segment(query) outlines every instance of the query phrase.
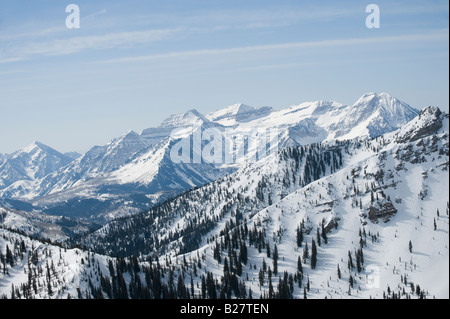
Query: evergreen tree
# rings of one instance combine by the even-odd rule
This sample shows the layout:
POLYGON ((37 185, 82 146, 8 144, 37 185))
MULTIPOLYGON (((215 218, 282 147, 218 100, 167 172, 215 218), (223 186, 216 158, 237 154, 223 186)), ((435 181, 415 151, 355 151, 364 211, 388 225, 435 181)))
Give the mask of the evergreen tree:
POLYGON ((260 269, 259 274, 259 282, 261 288, 264 284, 264 279, 265 275, 263 269, 260 269))
POLYGON ((297 247, 302 247, 303 239, 303 227, 302 225, 298 227, 297 227, 296 231, 297 247))
POLYGON ((273 299, 274 297, 274 290, 272 282, 272 278, 270 276, 269 281, 269 299, 273 299))
POLYGON ((312 242, 311 255, 311 269, 315 269, 316 268, 317 260, 317 249, 316 244, 313 238, 312 242))
POLYGON ((303 251, 303 262, 306 263, 306 262, 309 257, 309 252, 308 243, 306 243, 303 251))
POLYGON ((242 257, 240 252, 239 255, 238 259, 236 263, 236 272, 237 276, 241 276, 242 274, 242 257))
POLYGON ((6 263, 9 263, 11 267, 14 267, 14 258, 12 253, 8 245, 6 245, 6 263))
POLYGON ((308 275, 307 279, 307 283, 306 288, 309 293, 310 290, 310 280, 308 275))
POLYGON ((324 224, 325 224, 323 220, 322 225, 322 230, 321 235, 323 240, 325 244, 328 244, 328 239, 326 233, 325 227, 324 224))
POLYGON ((341 271, 338 263, 337 268, 337 273, 338 279, 341 279, 341 271))
POLYGON ((302 274, 303 273, 303 269, 302 262, 300 256, 298 256, 297 267, 297 271, 302 274))
POLYGON ((349 270, 352 270, 354 267, 352 256, 350 251, 348 251, 348 266, 349 270))
POLYGON ((223 270, 225 276, 229 271, 228 260, 228 259, 226 256, 224 259, 224 265, 223 270))
POLYGON ((300 289, 302 285, 303 275, 303 268, 301 258, 302 257, 298 256, 297 267, 297 275, 298 285, 300 289))
POLYGON ((355 254, 356 258, 356 265, 358 273, 360 273, 362 270, 362 265, 361 256, 359 251, 358 250, 355 254))
POLYGON ((273 268, 274 266, 273 272, 275 276, 278 274, 278 258, 279 258, 277 246, 278 245, 274 244, 273 259, 273 268))
POLYGON ((244 265, 247 265, 248 260, 248 256, 247 247, 245 243, 245 241, 242 241, 240 245, 240 252, 241 260, 244 265))
POLYGON ((321 245, 321 236, 319 228, 317 227, 316 231, 316 235, 317 243, 320 247, 321 245))

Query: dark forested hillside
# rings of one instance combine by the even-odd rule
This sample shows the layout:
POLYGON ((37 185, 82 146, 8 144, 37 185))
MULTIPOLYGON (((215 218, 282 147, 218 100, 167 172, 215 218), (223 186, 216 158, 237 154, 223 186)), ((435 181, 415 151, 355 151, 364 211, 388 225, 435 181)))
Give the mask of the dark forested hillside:
POLYGON ((251 166, 205 186, 186 193, 153 208, 149 211, 127 218, 116 220, 83 240, 80 244, 85 245, 100 253, 123 257, 134 255, 146 255, 154 257, 170 252, 177 253, 184 253, 197 249, 221 234, 227 233, 253 216, 251 212, 257 212, 275 203, 293 191, 339 169, 343 164, 343 153, 348 152, 350 146, 354 147, 352 142, 339 142, 328 145, 314 144, 308 146, 288 148, 272 156, 255 166, 251 166))

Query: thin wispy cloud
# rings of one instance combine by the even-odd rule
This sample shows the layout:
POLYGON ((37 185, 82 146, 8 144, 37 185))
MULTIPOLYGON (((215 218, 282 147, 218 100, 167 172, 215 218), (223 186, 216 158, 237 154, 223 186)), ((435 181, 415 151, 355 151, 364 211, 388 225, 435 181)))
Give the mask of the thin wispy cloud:
POLYGON ((14 40, 15 43, 29 39, 35 39, 40 37, 53 36, 58 33, 66 32, 67 28, 64 26, 58 26, 56 27, 36 29, 32 27, 27 28, 33 31, 17 33, 4 33, 0 34, 0 42, 14 40))
POLYGON ((43 56, 57 56, 78 53, 87 50, 113 49, 117 48, 130 47, 141 44, 146 44, 164 40, 172 37, 180 32, 180 29, 165 29, 163 30, 152 30, 128 32, 111 33, 104 35, 94 36, 74 37, 66 39, 60 39, 48 41, 35 42, 14 46, 3 51, 0 59, 0 63, 5 63, 29 59, 34 57, 43 56))
POLYGON ((371 44, 400 43, 401 42, 421 42, 448 41, 448 29, 444 29, 433 33, 380 37, 343 39, 302 42, 296 42, 277 44, 259 45, 220 49, 208 49, 184 51, 133 57, 129 57, 100 61, 100 63, 123 63, 140 62, 161 59, 186 58, 190 57, 233 54, 238 53, 246 53, 276 50, 303 49, 317 48, 336 47, 353 46, 371 44))
POLYGON ((89 16, 83 17, 83 19, 84 21, 92 19, 100 15, 103 15, 107 13, 107 10, 105 9, 101 9, 103 10, 98 11, 88 15, 89 16))

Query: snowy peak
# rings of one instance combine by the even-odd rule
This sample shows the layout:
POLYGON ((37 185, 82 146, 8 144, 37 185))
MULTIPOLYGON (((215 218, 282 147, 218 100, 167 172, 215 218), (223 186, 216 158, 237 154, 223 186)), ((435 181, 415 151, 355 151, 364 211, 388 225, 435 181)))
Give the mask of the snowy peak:
POLYGON ((335 101, 321 100, 315 102, 311 103, 311 109, 313 110, 312 114, 316 116, 325 114, 325 113, 334 111, 335 110, 343 106, 344 105, 335 101))
POLYGON ((375 93, 366 93, 355 103, 353 107, 357 109, 361 109, 367 112, 372 113, 379 111, 380 113, 390 126, 397 128, 401 125, 406 123, 413 118, 418 115, 418 111, 407 104, 390 95, 386 93, 377 94, 375 93))
POLYGON ((19 156, 22 154, 29 154, 39 152, 45 152, 51 154, 53 154, 62 155, 62 154, 50 147, 40 142, 36 141, 34 141, 34 142, 18 151, 12 154, 15 156, 19 156))
POLYGON ((444 121, 447 120, 447 130, 448 128, 448 114, 443 114, 439 108, 430 106, 424 109, 420 112, 419 116, 415 118, 399 130, 395 135, 395 141, 398 143, 413 142, 419 139, 433 134, 440 130, 444 125, 444 121))
POLYGON ((132 145, 138 143, 138 144, 143 143, 145 144, 142 139, 140 135, 133 131, 128 131, 128 132, 118 138, 111 140, 107 145, 108 149, 115 149, 127 146, 128 145, 132 145))
POLYGON ((419 111, 411 107, 407 104, 385 93, 378 94, 374 93, 365 93, 353 106, 341 107, 337 113, 326 116, 331 124, 329 124, 327 129, 330 133, 328 140, 337 139, 343 140, 366 136, 373 138, 395 130, 407 123, 418 115, 419 111))
POLYGON ((107 146, 106 152, 102 156, 101 161, 103 165, 101 169, 103 171, 110 171, 121 166, 131 158, 135 154, 148 146, 147 141, 134 131, 129 131, 121 137, 110 142, 107 146))
POLYGON ((205 117, 196 110, 192 109, 182 114, 176 114, 171 116, 162 122, 159 128, 176 128, 190 126, 197 126, 209 121, 205 117))
POLYGON ((70 171, 74 171, 71 173, 80 172, 82 177, 91 177, 97 174, 108 172, 110 172, 122 166, 137 153, 148 146, 148 142, 140 135, 133 131, 129 131, 120 137, 112 140, 104 146, 98 146, 94 147, 81 157, 70 171))
POLYGON ((20 180, 33 180, 45 177, 47 175, 70 163, 73 160, 50 147, 39 142, 33 142, 33 143, 9 155, 5 155, 2 162, 0 164, 0 186, 6 187, 20 180))

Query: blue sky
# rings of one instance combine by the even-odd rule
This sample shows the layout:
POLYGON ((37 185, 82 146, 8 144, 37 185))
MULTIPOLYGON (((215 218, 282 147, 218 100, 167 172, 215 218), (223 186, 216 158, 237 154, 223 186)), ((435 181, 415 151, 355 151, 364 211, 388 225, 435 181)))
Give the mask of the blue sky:
POLYGON ((434 104, 448 112, 449 106, 449 1, 361 1, 209 0, 123 1, 1 0, 0 5, 0 153, 10 153, 37 140, 64 152, 75 150, 83 153, 95 145, 101 145, 131 129, 137 131, 157 125, 169 115, 195 108, 204 114, 236 103, 280 108, 303 102, 323 99, 352 104, 366 92, 388 92, 418 109, 434 104), (365 7, 371 3, 378 4, 381 12, 381 28, 367 29, 365 7), (65 24, 67 5, 73 3, 80 7, 81 29, 68 29, 65 24))

